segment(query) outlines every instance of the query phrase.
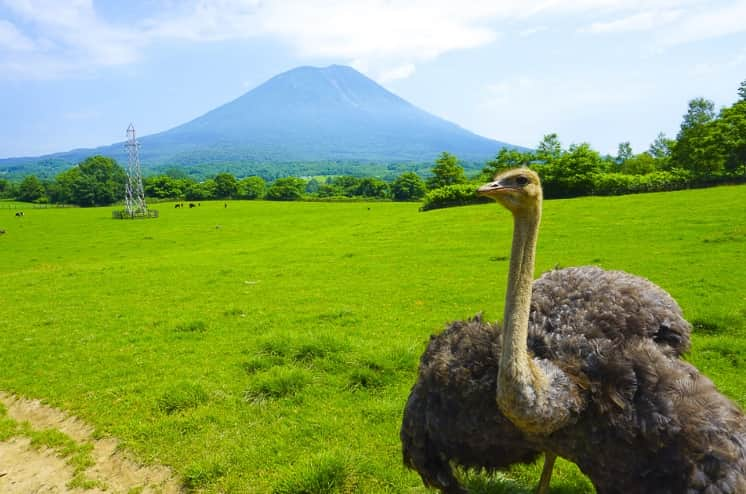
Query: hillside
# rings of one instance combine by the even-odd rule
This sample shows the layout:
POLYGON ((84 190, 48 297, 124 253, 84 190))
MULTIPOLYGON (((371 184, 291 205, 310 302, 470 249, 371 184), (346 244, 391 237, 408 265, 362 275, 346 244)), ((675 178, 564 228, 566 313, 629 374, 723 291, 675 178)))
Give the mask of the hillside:
MULTIPOLYGON (((260 165, 266 171, 288 169, 288 164, 313 163, 349 168, 349 164, 431 163, 442 151, 448 151, 468 162, 482 162, 493 157, 506 143, 484 138, 416 107, 349 67, 333 65, 325 68, 300 67, 278 75, 240 97, 189 122, 166 131, 141 138, 141 161, 145 169, 161 166, 183 167, 240 165, 256 169, 260 165)), ((122 142, 105 147, 76 150, 35 158, 0 159, 0 171, 51 174, 94 154, 110 156, 121 162, 127 160, 122 142)))

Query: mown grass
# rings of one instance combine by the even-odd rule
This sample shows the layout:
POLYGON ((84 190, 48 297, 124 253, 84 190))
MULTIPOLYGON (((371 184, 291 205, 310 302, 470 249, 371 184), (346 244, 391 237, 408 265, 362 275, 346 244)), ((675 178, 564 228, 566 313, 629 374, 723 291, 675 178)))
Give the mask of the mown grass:
MULTIPOLYGON (((226 209, 221 201, 185 211, 160 203, 161 217, 155 220, 112 221, 109 208, 28 210, 22 219, 0 209, 0 227, 8 232, 0 238, 0 337, 3 341, 0 389, 48 401, 93 423, 99 434, 113 434, 144 460, 171 464, 190 490, 205 492, 425 492, 417 476, 401 467, 398 433, 403 406, 429 335, 440 330, 445 322, 484 311, 490 320, 501 317, 512 225, 508 213, 492 204, 419 213, 416 204, 231 202, 226 209)), ((741 378, 746 362, 746 287, 746 186, 656 194, 546 202, 537 259, 537 274, 555 266, 594 264, 644 275, 673 293, 697 328, 690 358, 738 403, 746 404, 746 387, 741 378)), ((469 485, 479 493, 529 492, 539 477, 540 467, 527 467, 497 477, 468 476, 469 485)), ((551 492, 592 492, 592 488, 570 464, 559 465, 551 492)))

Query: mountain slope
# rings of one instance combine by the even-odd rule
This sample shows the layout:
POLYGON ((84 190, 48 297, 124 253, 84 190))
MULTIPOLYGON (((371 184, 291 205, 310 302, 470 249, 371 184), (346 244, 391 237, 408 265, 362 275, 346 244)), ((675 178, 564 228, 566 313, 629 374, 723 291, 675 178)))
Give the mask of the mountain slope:
MULTIPOLYGON (((390 163, 395 162, 432 162, 441 151, 448 151, 466 161, 483 161, 491 158, 506 144, 476 135, 452 123, 432 115, 412 105, 351 68, 334 65, 324 68, 300 67, 278 75, 240 97, 191 121, 161 133, 140 138, 142 163, 145 168, 159 165, 192 166, 200 164, 322 162, 390 163)), ((26 163, 52 160, 74 163, 94 153, 109 155, 123 162, 126 158, 123 145, 119 144, 91 150, 78 150, 35 159, 25 158, 26 163)), ((0 160, 0 170, 11 164, 8 160, 0 160)))

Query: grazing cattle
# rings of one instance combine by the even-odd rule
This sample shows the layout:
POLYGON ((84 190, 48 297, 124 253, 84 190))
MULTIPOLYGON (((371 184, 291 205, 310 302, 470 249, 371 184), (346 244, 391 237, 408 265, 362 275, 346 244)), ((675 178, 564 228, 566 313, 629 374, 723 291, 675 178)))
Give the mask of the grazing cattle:
POLYGON ((18 217, 22 217, 24 216, 24 212, 23 211, 19 211, 15 213, 15 216, 18 217))
POLYGON ((179 205, 178 203, 174 205, 174 208, 180 208, 180 203, 179 205))
POLYGON ((193 203, 189 203, 189 208, 193 208, 197 206, 193 203))

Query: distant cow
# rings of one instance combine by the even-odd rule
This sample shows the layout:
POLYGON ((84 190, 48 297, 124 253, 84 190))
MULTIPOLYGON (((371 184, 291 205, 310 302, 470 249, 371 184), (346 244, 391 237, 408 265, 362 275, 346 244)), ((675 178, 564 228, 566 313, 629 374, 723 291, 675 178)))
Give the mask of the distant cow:
POLYGON ((174 208, 180 208, 180 203, 179 205, 178 203, 174 205, 174 208))
POLYGON ((193 208, 197 206, 193 203, 189 203, 189 208, 193 208))
POLYGON ((15 213, 15 216, 18 217, 22 217, 24 216, 24 212, 23 211, 19 211, 15 213))

